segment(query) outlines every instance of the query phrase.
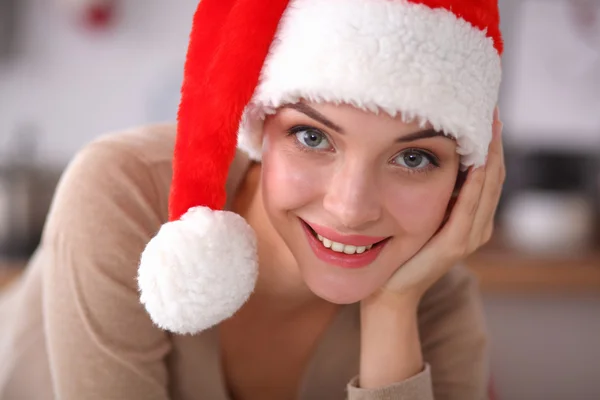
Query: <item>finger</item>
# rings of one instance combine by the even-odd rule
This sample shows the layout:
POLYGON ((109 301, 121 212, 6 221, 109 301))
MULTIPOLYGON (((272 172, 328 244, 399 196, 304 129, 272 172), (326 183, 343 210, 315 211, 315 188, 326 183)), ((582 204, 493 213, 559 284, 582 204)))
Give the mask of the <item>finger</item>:
POLYGON ((504 150, 502 142, 502 132, 503 126, 501 122, 499 127, 500 133, 500 139, 501 143, 500 150, 500 169, 499 173, 500 189, 496 201, 496 206, 493 211, 492 215, 487 224, 484 235, 489 238, 491 238, 493 231, 495 222, 495 218, 497 210, 498 205, 502 196, 502 191, 504 184, 506 180, 506 167, 504 154, 504 150))
POLYGON ((396 281, 400 280, 405 283, 410 282, 417 282, 427 278, 435 279, 449 267, 464 256, 469 244, 469 234, 476 212, 485 179, 485 167, 470 169, 452 212, 446 224, 440 232, 436 235, 401 268, 390 281, 390 285, 400 285, 396 281))
POLYGON ((469 244, 470 232, 477 210, 485 179, 485 167, 481 167, 468 170, 468 175, 459 195, 451 214, 446 224, 430 244, 448 255, 452 258, 460 258, 467 250, 469 244))
POLYGON ((488 236, 493 228, 493 222, 495 214, 501 194, 504 181, 504 164, 503 149, 501 137, 501 123, 497 121, 493 127, 493 137, 488 154, 488 159, 486 165, 486 176, 477 211, 473 221, 473 225, 470 233, 469 246, 471 252, 490 239, 488 236))

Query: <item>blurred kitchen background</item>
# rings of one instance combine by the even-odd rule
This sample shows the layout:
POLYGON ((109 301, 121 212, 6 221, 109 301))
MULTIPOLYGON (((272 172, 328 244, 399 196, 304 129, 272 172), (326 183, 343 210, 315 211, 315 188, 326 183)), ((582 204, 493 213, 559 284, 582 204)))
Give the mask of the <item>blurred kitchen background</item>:
MULTIPOLYGON (((500 103, 508 171, 508 177, 498 217, 498 228, 494 241, 466 263, 480 279, 492 339, 494 386, 499 400, 600 399, 600 0, 500 0, 503 30, 505 38, 504 79, 500 103)), ((103 133, 152 122, 174 121, 189 29, 197 0, 0 0, 0 285, 17 274, 37 244, 57 180, 70 159, 82 147, 103 133)))

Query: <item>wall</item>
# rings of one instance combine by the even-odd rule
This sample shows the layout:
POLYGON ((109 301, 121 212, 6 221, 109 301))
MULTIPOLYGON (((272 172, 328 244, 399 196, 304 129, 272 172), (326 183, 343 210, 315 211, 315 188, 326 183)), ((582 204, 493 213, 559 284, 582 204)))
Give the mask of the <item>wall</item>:
POLYGON ((79 148, 102 133, 151 121, 171 120, 175 116, 181 71, 187 44, 187 38, 196 0, 180 0, 167 2, 163 0, 122 0, 118 24, 106 33, 88 33, 68 18, 64 11, 56 6, 57 1, 39 0, 19 0, 23 6, 18 53, 13 59, 0 63, 0 141, 23 124, 34 124, 40 133, 39 156, 42 163, 65 164, 79 148))
POLYGON ((600 2, 560 0, 502 0, 501 4, 503 31, 505 37, 506 49, 503 62, 504 72, 501 109, 505 130, 504 136, 513 145, 522 148, 534 149, 540 147, 574 151, 589 151, 590 147, 600 153, 600 69, 600 2))

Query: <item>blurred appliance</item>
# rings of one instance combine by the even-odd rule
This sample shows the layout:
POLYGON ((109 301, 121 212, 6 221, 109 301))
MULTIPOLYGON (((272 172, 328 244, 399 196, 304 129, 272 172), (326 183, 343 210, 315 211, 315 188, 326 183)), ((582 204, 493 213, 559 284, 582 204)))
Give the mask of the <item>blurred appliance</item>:
POLYGON ((18 21, 17 14, 17 7, 19 4, 19 0, 0 0, 0 61, 9 58, 14 53, 15 49, 17 22, 18 21))
POLYGON ((45 219, 59 175, 57 170, 36 166, 33 159, 34 139, 31 131, 20 131, 15 134, 16 141, 8 147, 8 151, 0 159, 0 214, 0 259, 24 259, 30 256, 39 242, 45 219))
POLYGON ((512 247, 527 253, 539 253, 551 256, 570 256, 579 252, 586 252, 594 246, 594 235, 597 228, 596 217, 594 179, 597 170, 596 161, 593 155, 579 152, 565 152, 544 150, 528 154, 521 167, 521 188, 512 194, 504 209, 502 220, 504 237, 512 247))

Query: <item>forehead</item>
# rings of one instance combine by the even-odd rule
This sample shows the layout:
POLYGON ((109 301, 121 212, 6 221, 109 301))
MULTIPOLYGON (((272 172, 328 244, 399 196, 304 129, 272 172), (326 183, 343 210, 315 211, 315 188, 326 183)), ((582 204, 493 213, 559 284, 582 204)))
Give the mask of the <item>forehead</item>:
POLYGON ((276 113, 282 116, 293 116, 299 114, 304 114, 309 117, 314 116, 313 110, 318 114, 316 120, 320 116, 324 117, 342 130, 351 132, 355 130, 369 128, 369 130, 385 131, 392 130, 395 135, 401 135, 411 133, 425 129, 431 129, 432 125, 427 121, 415 119, 410 120, 400 113, 392 115, 382 110, 367 110, 348 104, 337 104, 326 102, 317 102, 303 101, 297 104, 289 104, 282 107, 276 113))

